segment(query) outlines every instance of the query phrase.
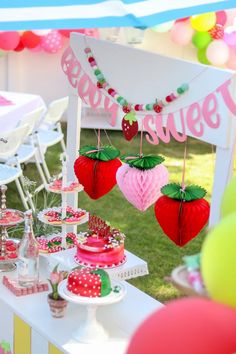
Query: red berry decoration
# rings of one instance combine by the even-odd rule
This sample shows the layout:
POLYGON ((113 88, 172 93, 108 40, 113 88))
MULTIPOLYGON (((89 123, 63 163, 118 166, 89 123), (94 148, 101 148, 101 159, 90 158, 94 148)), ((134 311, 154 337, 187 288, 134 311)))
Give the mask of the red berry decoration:
POLYGON ((172 183, 165 186, 160 190, 164 195, 158 199, 155 205, 155 212, 156 218, 165 234, 178 246, 182 247, 195 237, 196 237, 208 221, 210 212, 210 204, 203 198, 207 192, 203 188, 193 185, 187 187, 183 190, 179 184, 172 183))
POLYGON ((216 24, 210 31, 209 29, 209 33, 213 39, 220 40, 218 39, 223 39, 224 35, 224 30, 223 26, 222 26, 218 24, 216 24))
POLYGON ((120 151, 111 146, 104 146, 99 149, 93 146, 86 146, 80 149, 80 154, 81 156, 75 161, 74 166, 74 171, 76 176, 80 182, 84 187, 85 192, 88 194, 91 199, 98 199, 110 192, 112 188, 116 185, 116 175, 117 169, 121 166, 121 162, 118 158, 120 151))
POLYGON ((157 113, 158 113, 162 112, 163 108, 163 107, 157 104, 156 103, 153 107, 154 111, 157 113))
POLYGON ((123 134, 126 140, 130 141, 131 140, 138 134, 138 124, 135 112, 131 111, 124 116, 122 120, 122 128, 123 134))

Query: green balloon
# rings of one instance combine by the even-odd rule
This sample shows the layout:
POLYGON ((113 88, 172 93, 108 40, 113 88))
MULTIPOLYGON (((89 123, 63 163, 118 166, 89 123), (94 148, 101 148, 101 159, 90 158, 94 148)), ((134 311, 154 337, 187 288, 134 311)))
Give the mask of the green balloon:
POLYGON ((2 57, 7 53, 5 51, 0 50, 0 57, 2 57))
POLYGON ((211 35, 207 32, 197 32, 193 35, 192 40, 192 42, 195 47, 199 49, 202 49, 207 47, 212 40, 211 35))
POLYGON ((224 217, 234 212, 236 212, 236 176, 232 178, 227 186, 222 199, 221 210, 221 216, 224 217))
POLYGON ((236 213, 232 213, 224 218, 218 225, 213 228, 204 241, 201 254, 201 271, 204 283, 211 299, 229 306, 236 308, 236 280, 235 276, 236 272, 236 259, 235 255, 236 245, 236 213))
POLYGON ((208 65, 212 65, 211 64, 208 60, 207 56, 206 55, 206 48, 202 48, 204 49, 199 49, 197 55, 197 57, 200 63, 208 65))

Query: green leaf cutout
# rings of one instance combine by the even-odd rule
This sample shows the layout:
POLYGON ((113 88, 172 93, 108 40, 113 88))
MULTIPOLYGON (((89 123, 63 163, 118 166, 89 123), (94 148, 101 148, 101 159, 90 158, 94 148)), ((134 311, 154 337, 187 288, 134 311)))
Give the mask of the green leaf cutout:
POLYGON ((99 275, 101 280, 101 297, 109 295, 112 290, 111 285, 110 279, 108 274, 105 270, 101 269, 97 269, 93 271, 91 271, 91 273, 99 275))
POLYGON ((128 113, 124 116, 124 120, 129 121, 129 124, 132 126, 133 123, 137 121, 136 115, 134 111, 132 111, 128 113))
POLYGON ((128 155, 122 156, 122 161, 128 164, 132 167, 139 168, 137 169, 144 170, 151 169, 160 164, 165 160, 163 156, 145 155, 141 156, 137 154, 130 154, 128 155))
POLYGON ((96 146, 84 146, 79 150, 80 154, 80 155, 88 157, 92 159, 104 161, 108 161, 112 160, 116 158, 120 155, 120 151, 112 146, 104 146, 98 149, 96 146))
POLYGON ((188 201, 191 201, 203 198, 206 194, 206 190, 203 188, 199 186, 195 185, 191 185, 187 186, 183 191, 181 185, 177 183, 170 183, 172 184, 168 184, 161 188, 161 190, 162 194, 167 196, 173 199, 188 201))

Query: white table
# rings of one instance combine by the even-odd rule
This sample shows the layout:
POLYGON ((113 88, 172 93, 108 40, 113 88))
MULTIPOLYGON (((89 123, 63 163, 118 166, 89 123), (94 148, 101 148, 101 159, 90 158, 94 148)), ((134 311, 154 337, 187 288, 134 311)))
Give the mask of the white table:
POLYGON ((47 292, 19 297, 14 296, 6 287, 2 285, 2 275, 0 275, 0 342, 3 338, 10 343, 14 354, 89 354, 93 353, 102 354, 124 354, 131 336, 139 324, 151 313, 162 306, 162 304, 129 284, 125 282, 124 283, 127 288, 127 293, 123 301, 117 304, 102 307, 98 309, 97 318, 103 325, 106 330, 110 333, 110 337, 108 341, 100 344, 85 344, 77 342, 73 339, 72 333, 84 319, 85 314, 85 310, 83 306, 71 304, 68 305, 66 316, 62 319, 52 319, 47 302, 47 292))
POLYGON ((9 100, 14 104, 5 106, 0 105, 0 133, 4 132, 9 131, 15 127, 19 121, 24 115, 37 108, 43 105, 46 109, 46 106, 42 98, 38 95, 34 95, 22 93, 14 92, 0 91, 0 95, 9 100))

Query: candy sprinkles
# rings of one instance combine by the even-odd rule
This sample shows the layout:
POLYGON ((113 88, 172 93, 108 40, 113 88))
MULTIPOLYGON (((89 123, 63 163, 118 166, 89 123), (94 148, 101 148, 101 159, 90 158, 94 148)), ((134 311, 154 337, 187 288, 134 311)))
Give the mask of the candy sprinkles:
POLYGON ((185 93, 189 89, 189 85, 186 83, 184 83, 173 92, 168 95, 163 99, 158 99, 154 102, 145 104, 133 103, 128 102, 125 98, 121 95, 108 83, 103 74, 101 70, 98 66, 95 58, 90 48, 86 46, 85 51, 89 63, 97 80, 97 87, 104 90, 111 96, 115 99, 122 108, 125 115, 122 120, 122 128, 123 134, 126 140, 130 140, 138 134, 138 124, 136 116, 136 112, 144 111, 143 112, 149 111, 154 111, 159 114, 167 106, 172 102, 185 93))

